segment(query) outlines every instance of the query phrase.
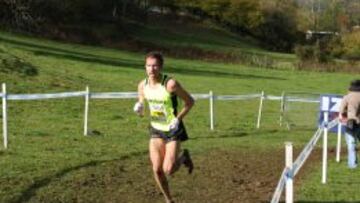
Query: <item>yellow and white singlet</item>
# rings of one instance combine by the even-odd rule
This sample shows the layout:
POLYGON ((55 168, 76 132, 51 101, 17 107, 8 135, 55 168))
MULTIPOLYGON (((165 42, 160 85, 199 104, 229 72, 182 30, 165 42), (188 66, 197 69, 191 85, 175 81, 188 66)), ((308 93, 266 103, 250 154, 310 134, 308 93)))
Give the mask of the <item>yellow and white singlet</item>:
POLYGON ((144 90, 144 96, 148 103, 150 112, 151 121, 150 123, 152 127, 158 130, 165 132, 170 132, 170 122, 176 117, 177 99, 176 95, 169 93, 166 88, 167 81, 171 78, 166 75, 162 75, 161 83, 158 84, 154 87, 150 87, 148 79, 145 79, 144 90))

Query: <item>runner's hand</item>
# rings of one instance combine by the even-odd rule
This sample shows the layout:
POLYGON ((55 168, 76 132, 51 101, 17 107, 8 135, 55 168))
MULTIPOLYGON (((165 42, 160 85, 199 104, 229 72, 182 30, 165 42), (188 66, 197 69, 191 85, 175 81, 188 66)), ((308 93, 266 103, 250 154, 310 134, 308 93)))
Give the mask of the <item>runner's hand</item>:
POLYGON ((339 117, 340 124, 341 123, 344 125, 346 125, 348 118, 347 120, 347 115, 345 114, 341 114, 340 112, 339 117))
POLYGON ((180 122, 178 118, 174 118, 170 123, 170 131, 176 131, 178 129, 180 122))
POLYGON ((339 120, 341 124, 346 125, 347 121, 347 118, 341 117, 340 116, 339 120))
POLYGON ((144 106, 145 105, 141 102, 136 102, 133 108, 133 111, 139 115, 139 116, 143 116, 144 106))

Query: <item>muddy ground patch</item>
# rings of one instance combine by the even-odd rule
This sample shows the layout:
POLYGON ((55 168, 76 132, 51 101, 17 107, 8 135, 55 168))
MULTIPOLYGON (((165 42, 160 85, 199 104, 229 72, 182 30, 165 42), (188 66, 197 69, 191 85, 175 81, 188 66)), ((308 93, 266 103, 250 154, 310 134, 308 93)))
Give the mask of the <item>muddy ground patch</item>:
MULTIPOLYGON (((280 150, 264 152, 239 150, 235 151, 219 150, 215 150, 207 153, 193 154, 195 169, 193 174, 189 175, 185 168, 181 168, 169 181, 174 199, 178 202, 217 202, 221 203, 226 202, 269 202, 283 168, 284 164, 284 151, 280 150)), ((156 187, 153 179, 148 154, 145 153, 124 159, 112 160, 94 163, 90 167, 86 167, 55 177, 26 195, 14 202, 118 202, 163 202, 163 197, 156 187)), ((295 184, 299 184, 303 176, 311 167, 305 166, 296 180, 295 184)), ((318 161, 320 153, 316 152, 307 162, 307 165, 318 161)))

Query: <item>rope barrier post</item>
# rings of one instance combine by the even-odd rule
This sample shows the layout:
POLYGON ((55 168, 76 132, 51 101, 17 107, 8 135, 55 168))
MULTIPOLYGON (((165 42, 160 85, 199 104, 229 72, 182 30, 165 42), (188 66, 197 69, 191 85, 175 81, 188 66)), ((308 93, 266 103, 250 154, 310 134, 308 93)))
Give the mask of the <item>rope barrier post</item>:
POLYGON ((286 148, 285 153, 286 160, 285 162, 287 170, 286 181, 286 191, 285 195, 286 203, 293 203, 293 176, 292 172, 293 166, 293 146, 291 142, 286 142, 285 145, 286 148))
POLYGON ((337 145, 336 158, 336 162, 340 162, 341 146, 341 134, 342 136, 341 130, 342 126, 340 121, 338 122, 337 135, 337 145))
POLYGON ((282 126, 284 114, 285 108, 285 93, 283 90, 281 97, 281 101, 280 112, 279 125, 282 126))
POLYGON ((89 105, 89 101, 90 95, 89 88, 87 85, 86 89, 85 100, 85 104, 84 119, 84 136, 87 136, 88 134, 88 121, 89 105))
POLYGON ((324 126, 323 143, 323 152, 322 169, 322 183, 325 184, 326 184, 327 180, 327 153, 328 131, 328 112, 324 112, 324 126))
POLYGON ((258 115, 256 128, 259 129, 260 127, 261 118, 263 105, 264 95, 265 97, 264 92, 263 90, 261 94, 260 101, 258 115))
POLYGON ((210 114, 210 130, 214 130, 214 105, 213 107, 214 103, 214 96, 212 91, 210 91, 209 94, 209 98, 210 114))
POLYGON ((4 82, 2 85, 2 95, 3 93, 2 102, 2 108, 3 126, 3 140, 4 148, 7 149, 8 144, 8 140, 7 123, 7 96, 6 85, 4 82))

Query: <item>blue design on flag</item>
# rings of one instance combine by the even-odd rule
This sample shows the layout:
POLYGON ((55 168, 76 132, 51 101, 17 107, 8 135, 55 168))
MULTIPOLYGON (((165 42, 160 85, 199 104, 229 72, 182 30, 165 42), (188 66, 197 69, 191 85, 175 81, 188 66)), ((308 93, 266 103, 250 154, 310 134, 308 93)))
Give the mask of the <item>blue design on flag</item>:
MULTIPOLYGON (((329 115, 328 122, 329 122, 337 118, 339 113, 339 110, 342 99, 342 95, 327 94, 321 95, 320 96, 320 108, 318 121, 318 125, 319 127, 324 120, 324 112, 328 112, 328 117, 329 115)), ((336 124, 333 128, 329 129, 329 131, 333 132, 337 132, 337 126, 336 124)), ((345 128, 346 127, 342 126, 341 131, 344 132, 345 128)))

